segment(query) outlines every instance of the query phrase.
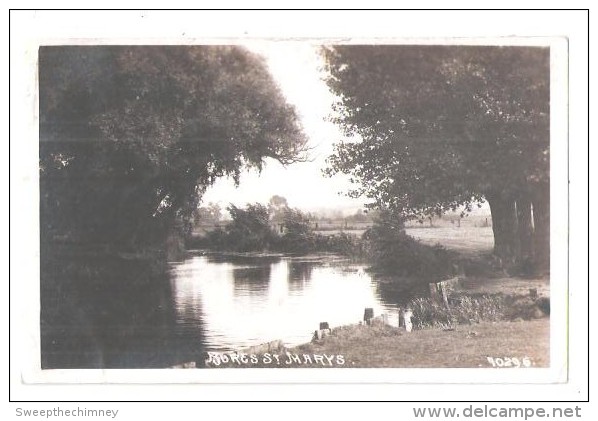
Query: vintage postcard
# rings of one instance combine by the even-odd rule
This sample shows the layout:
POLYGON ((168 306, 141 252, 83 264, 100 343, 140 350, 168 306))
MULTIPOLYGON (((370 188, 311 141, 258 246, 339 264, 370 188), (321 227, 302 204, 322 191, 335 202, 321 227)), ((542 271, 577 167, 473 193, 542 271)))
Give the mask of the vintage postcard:
POLYGON ((558 383, 567 380, 567 256, 568 46, 566 38, 534 37, 287 39, 261 38, 245 39, 47 39, 29 50, 36 67, 35 90, 39 236, 39 279, 30 284, 40 292, 29 364, 23 378, 29 383, 78 382, 222 383, 239 382, 558 383))

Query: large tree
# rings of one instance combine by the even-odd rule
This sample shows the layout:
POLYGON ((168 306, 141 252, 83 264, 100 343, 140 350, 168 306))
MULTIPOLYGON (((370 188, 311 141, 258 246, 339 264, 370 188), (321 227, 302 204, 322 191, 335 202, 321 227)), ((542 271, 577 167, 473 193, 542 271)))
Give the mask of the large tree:
POLYGON ((373 206, 388 209, 405 217, 420 217, 463 206, 467 208, 485 199, 489 202, 492 214, 496 254, 505 259, 535 262, 542 267, 548 263, 549 232, 549 54, 548 48, 467 46, 390 46, 336 46, 323 49, 328 66, 328 85, 339 98, 334 119, 353 140, 339 143, 330 159, 329 173, 343 172, 351 175, 356 187, 350 194, 370 198, 373 206))
POLYGON ((293 107, 287 103, 270 74, 264 60, 241 47, 231 46, 52 46, 39 49, 41 239, 51 240, 58 238, 122 248, 138 248, 161 244, 175 221, 190 217, 205 189, 219 177, 232 176, 238 182, 240 171, 247 166, 261 169, 265 158, 272 158, 286 164, 302 158, 306 142, 293 107))

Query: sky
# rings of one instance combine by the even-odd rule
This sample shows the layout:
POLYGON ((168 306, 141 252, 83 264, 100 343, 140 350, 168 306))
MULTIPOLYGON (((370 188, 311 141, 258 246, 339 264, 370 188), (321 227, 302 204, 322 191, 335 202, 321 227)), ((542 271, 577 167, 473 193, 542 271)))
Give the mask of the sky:
POLYGON ((334 143, 343 138, 343 134, 336 125, 326 120, 330 113, 334 97, 322 79, 323 60, 318 54, 318 46, 304 42, 294 42, 272 41, 246 45, 249 49, 265 57, 271 73, 289 102, 295 106, 308 139, 309 155, 309 162, 297 163, 284 167, 276 161, 268 159, 261 173, 254 170, 242 172, 239 186, 235 187, 233 180, 229 178, 219 179, 204 195, 202 204, 213 202, 225 207, 230 203, 237 205, 256 202, 267 203, 273 195, 285 196, 290 206, 307 210, 330 209, 342 209, 346 212, 353 212, 363 207, 364 201, 347 197, 345 193, 351 188, 347 176, 339 175, 330 178, 322 175, 322 170, 326 165, 325 158, 332 153, 334 143))

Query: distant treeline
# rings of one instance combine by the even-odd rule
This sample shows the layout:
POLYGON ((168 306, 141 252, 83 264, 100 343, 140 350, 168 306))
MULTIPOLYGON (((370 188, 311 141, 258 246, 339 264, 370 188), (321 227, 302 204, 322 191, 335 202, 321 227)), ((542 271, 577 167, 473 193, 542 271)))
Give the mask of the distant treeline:
POLYGON ((375 270, 406 276, 415 276, 432 279, 452 273, 452 262, 455 256, 440 246, 433 247, 422 244, 405 233, 403 220, 380 211, 369 228, 360 236, 343 232, 330 235, 324 235, 316 232, 312 215, 286 206, 274 207, 256 203, 249 204, 243 208, 231 204, 227 209, 230 215, 230 221, 216 227, 204 235, 190 237, 187 242, 187 248, 205 248, 218 251, 251 252, 276 252, 302 254, 328 252, 344 255, 352 258, 368 260, 375 270))
POLYGON ((315 232, 313 218, 310 214, 286 206, 274 207, 257 203, 249 204, 243 208, 231 204, 227 209, 230 216, 230 221, 219 221, 215 228, 202 236, 191 236, 186 243, 189 248, 208 248, 221 251, 252 252, 278 252, 302 254, 317 252, 332 252, 346 255, 357 256, 361 254, 360 249, 361 245, 358 237, 342 233, 334 235, 322 235, 315 232))

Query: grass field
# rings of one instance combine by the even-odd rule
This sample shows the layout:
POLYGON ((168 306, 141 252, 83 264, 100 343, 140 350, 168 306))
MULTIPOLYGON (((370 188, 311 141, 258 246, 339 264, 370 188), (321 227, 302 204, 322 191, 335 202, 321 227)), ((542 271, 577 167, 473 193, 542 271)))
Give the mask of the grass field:
POLYGON ((492 251, 494 241, 492 227, 486 227, 464 226, 459 227, 453 226, 446 226, 444 227, 414 227, 406 228, 406 233, 426 244, 433 245, 439 244, 448 249, 460 252, 465 255, 473 255, 486 254, 492 251))
MULTIPOLYGON (((492 227, 486 227, 470 225, 463 225, 460 227, 456 225, 449 225, 429 227, 430 226, 419 226, 419 224, 408 226, 405 230, 407 234, 419 240, 423 243, 429 245, 434 245, 439 244, 447 249, 456 251, 466 256, 476 256, 482 254, 489 254, 492 250, 494 241, 492 227)), ((315 233, 327 236, 343 233, 360 237, 366 231, 367 227, 350 227, 345 229, 340 226, 330 227, 324 230, 316 230, 315 233)))

